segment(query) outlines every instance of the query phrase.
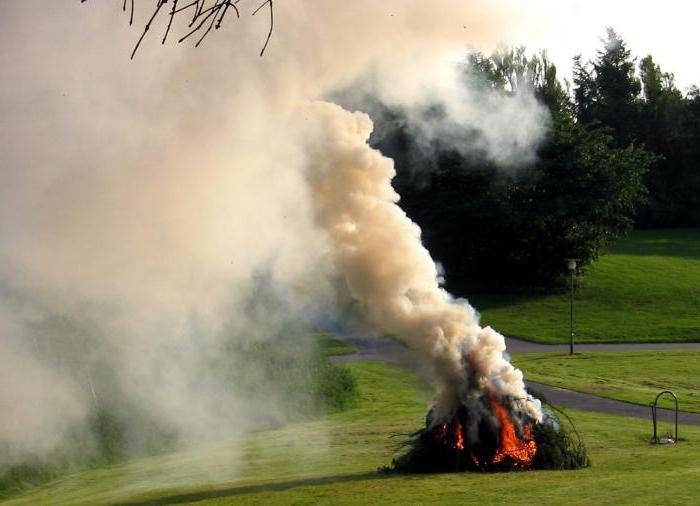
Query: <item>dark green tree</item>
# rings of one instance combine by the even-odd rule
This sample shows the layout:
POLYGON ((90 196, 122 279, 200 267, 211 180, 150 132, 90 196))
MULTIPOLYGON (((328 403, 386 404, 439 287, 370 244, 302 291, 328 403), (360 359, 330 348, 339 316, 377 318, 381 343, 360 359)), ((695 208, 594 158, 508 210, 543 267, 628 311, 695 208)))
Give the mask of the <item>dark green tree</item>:
POLYGON ((667 226, 677 221, 678 209, 676 196, 677 190, 678 170, 683 168, 678 158, 679 148, 682 152, 683 137, 681 129, 683 102, 683 97, 674 84, 673 75, 663 72, 650 55, 641 60, 639 67, 643 92, 638 129, 639 139, 649 149, 662 155, 656 162, 647 176, 646 182, 650 195, 649 201, 639 213, 638 222, 643 226, 667 226))
POLYGON ((531 257, 522 262, 522 267, 532 269, 540 280, 550 281, 563 271, 561 259, 565 257, 581 259, 583 266, 593 261, 605 247, 632 228, 635 211, 647 192, 642 179, 655 157, 648 152, 631 145, 625 148, 616 148, 608 129, 577 123, 571 117, 559 116, 550 132, 547 142, 540 151, 540 162, 520 178, 519 186, 512 196, 513 206, 511 211, 514 228, 525 241, 521 249, 531 257))
POLYGON ((505 173, 492 166, 463 159, 456 153, 443 153, 429 185, 418 191, 400 189, 409 213, 423 227, 428 248, 444 265, 449 286, 459 291, 467 286, 486 285, 490 289, 515 285, 548 285, 557 281, 566 271, 563 259, 569 257, 580 258, 584 266, 594 260, 603 248, 631 229, 636 208, 645 195, 643 177, 653 159, 651 154, 637 147, 616 148, 608 131, 604 128, 578 124, 571 118, 562 115, 555 119, 546 143, 540 150, 539 162, 511 173, 505 173))
POLYGON ((589 124, 597 121, 612 129, 613 137, 617 146, 624 147, 637 139, 637 125, 639 117, 639 97, 641 90, 641 84, 635 73, 635 62, 623 39, 612 28, 608 28, 606 38, 602 40, 604 47, 598 53, 596 59, 587 63, 582 63, 580 56, 575 59, 574 73, 575 95, 577 117, 580 122, 589 124))
MULTIPOLYGON (((537 162, 505 170, 478 156, 468 157, 439 139, 430 151, 423 151, 414 137, 407 117, 397 110, 382 116, 372 141, 386 154, 395 158, 398 174, 395 184, 407 212, 423 229, 425 242, 434 257, 444 265, 449 288, 458 292, 473 289, 475 284, 486 284, 490 290, 499 286, 526 285, 547 285, 555 282, 567 271, 563 259, 570 256, 581 258, 583 266, 596 258, 601 249, 632 227, 635 210, 645 194, 643 176, 654 157, 636 146, 616 147, 611 129, 595 121, 588 124, 574 120, 573 106, 557 76, 556 67, 542 54, 530 56, 521 49, 501 51, 490 56, 471 54, 466 71, 468 80, 493 94, 534 93, 552 112, 551 129, 539 151, 537 162), (426 174, 419 169, 426 166, 432 167, 426 174)), ((478 140, 479 132, 464 132, 466 142, 478 140)))
POLYGON ((601 49, 594 60, 585 63, 577 56, 574 65, 574 99, 577 122, 586 125, 602 125, 610 129, 616 147, 621 148, 636 144, 658 155, 644 179, 649 195, 648 202, 640 208, 636 217, 637 226, 653 227, 700 226, 700 178, 697 168, 700 164, 697 145, 697 117, 694 111, 692 93, 685 97, 675 85, 673 74, 662 71, 650 55, 639 62, 639 78, 635 73, 635 61, 620 35, 609 27, 601 49))
POLYGON ((650 196, 648 204, 643 207, 638 217, 638 225, 646 227, 700 226, 700 178, 698 170, 700 163, 697 144, 698 138, 698 119, 693 107, 693 96, 692 92, 685 98, 676 86, 673 74, 663 72, 650 55, 640 61, 640 76, 643 87, 643 100, 641 104, 639 127, 639 139, 650 150, 661 155, 646 178, 650 196))
MULTIPOLYGON (((530 55, 522 48, 502 50, 489 56, 477 53, 469 56, 464 69, 465 85, 477 88, 478 93, 510 95, 532 92, 551 113, 550 129, 538 152, 538 159, 507 168, 499 167, 477 150, 469 154, 464 145, 479 145, 481 133, 476 129, 449 130, 451 135, 425 140, 414 120, 428 118, 434 125, 444 119, 446 127, 451 127, 439 100, 409 114, 397 107, 389 107, 370 95, 357 103, 357 89, 348 95, 353 98, 333 97, 345 106, 367 110, 376 122, 370 143, 395 160, 397 172, 394 185, 401 197, 402 207, 422 228, 424 241, 434 258, 443 264, 448 288, 458 293, 473 293, 477 284, 488 290, 517 286, 551 285, 567 274, 564 258, 581 258, 583 267, 594 260, 603 248, 632 227, 635 212, 647 193, 642 179, 656 158, 637 144, 620 145, 615 138, 613 129, 597 120, 577 121, 578 110, 557 75, 557 70, 544 53, 530 55), (456 137, 460 148, 452 144, 456 137)), ((578 72, 577 77, 591 80, 585 87, 577 85, 576 91, 591 90, 591 94, 599 94, 593 66, 589 77, 578 72)))

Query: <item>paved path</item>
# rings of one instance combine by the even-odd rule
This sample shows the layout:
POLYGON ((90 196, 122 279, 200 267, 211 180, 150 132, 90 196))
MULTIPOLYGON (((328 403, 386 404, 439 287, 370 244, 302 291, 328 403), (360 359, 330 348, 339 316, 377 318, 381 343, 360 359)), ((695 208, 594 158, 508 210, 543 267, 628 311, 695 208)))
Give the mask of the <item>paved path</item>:
MULTIPOLYGON (((528 388, 539 394, 552 404, 563 407, 626 416, 651 419, 651 412, 649 407, 578 392, 533 382, 525 382, 528 388)), ((340 363, 364 360, 380 361, 408 368, 423 373, 423 368, 408 348, 397 341, 385 338, 373 338, 361 337, 351 332, 336 334, 337 337, 358 350, 356 354, 331 357, 332 362, 340 363)), ((608 351, 700 349, 700 343, 634 343, 630 344, 614 344, 582 345, 574 351, 608 351)), ((512 354, 523 353, 540 353, 545 352, 568 353, 568 346, 535 344, 513 338, 507 338, 507 351, 512 354)), ((679 414, 679 424, 700 425, 700 414, 683 412, 679 414)), ((674 415, 672 410, 658 409, 658 419, 667 422, 673 421, 674 415)))
MULTIPOLYGON (((589 411, 599 412, 617 415, 651 419, 651 407, 601 397, 533 382, 525 381, 528 389, 542 397, 549 403, 559 406, 589 411)), ((678 417, 679 424, 700 425, 700 413, 679 412, 678 417)), ((664 422, 674 422, 674 411, 660 408, 656 411, 658 419, 664 422)))
MULTIPOLYGON (((609 351, 660 351, 692 349, 700 350, 700 342, 695 343, 627 343, 605 344, 574 344, 574 352, 609 351)), ((506 344, 508 353, 512 354, 529 353, 569 353, 569 345, 565 344, 555 345, 535 343, 511 337, 506 337, 506 344)))

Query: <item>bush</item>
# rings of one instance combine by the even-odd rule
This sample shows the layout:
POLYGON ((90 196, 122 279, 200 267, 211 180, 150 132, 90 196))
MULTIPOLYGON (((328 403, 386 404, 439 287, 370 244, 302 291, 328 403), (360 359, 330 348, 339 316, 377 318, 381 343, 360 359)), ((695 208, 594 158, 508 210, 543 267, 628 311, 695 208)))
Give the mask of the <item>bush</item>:
POLYGON ((319 363, 315 370, 314 379, 314 394, 323 408, 327 411, 341 411, 350 407, 356 403, 358 397, 358 393, 356 380, 352 373, 349 369, 342 367, 323 361, 319 363))

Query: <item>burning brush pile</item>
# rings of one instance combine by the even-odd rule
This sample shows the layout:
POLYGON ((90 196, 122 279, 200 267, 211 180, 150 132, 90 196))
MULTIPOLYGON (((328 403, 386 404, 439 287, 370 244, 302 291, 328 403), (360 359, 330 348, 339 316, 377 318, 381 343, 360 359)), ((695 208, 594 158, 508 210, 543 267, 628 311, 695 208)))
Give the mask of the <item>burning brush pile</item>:
POLYGON ((456 299, 441 287, 442 276, 421 241, 420 230, 397 204, 399 197, 390 184, 395 173, 392 162, 367 145, 373 122, 365 114, 348 112, 333 104, 315 101, 304 110, 305 128, 315 128, 307 137, 308 170, 317 222, 326 233, 334 264, 343 276, 348 293, 366 315, 368 323, 376 330, 401 335, 425 365, 437 390, 436 400, 426 419, 426 427, 416 432, 406 444, 407 451, 393 462, 393 469, 408 472, 471 470, 490 471, 525 469, 571 469, 588 465, 585 449, 578 439, 574 441, 552 413, 542 407, 542 402, 527 392, 522 373, 508 361, 504 337, 489 327, 480 327, 478 313, 464 300, 456 299))
POLYGON ((491 472, 542 469, 576 469, 590 465, 586 450, 573 427, 571 432, 565 429, 553 413, 548 411, 541 422, 519 412, 511 400, 498 397, 492 394, 484 394, 466 404, 461 404, 453 414, 447 418, 436 419, 434 408, 426 415, 426 427, 414 433, 402 445, 405 452, 394 460, 390 471, 414 473, 476 471, 491 472))

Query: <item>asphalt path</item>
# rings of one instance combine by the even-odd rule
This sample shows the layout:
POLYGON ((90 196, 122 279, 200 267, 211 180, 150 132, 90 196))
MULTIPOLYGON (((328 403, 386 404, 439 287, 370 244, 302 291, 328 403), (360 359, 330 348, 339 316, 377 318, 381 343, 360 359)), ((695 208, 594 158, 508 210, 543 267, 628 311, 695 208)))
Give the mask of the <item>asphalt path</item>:
MULTIPOLYGON (((662 351, 691 349, 700 350, 700 342, 688 343, 677 342, 675 343, 666 342, 662 343, 625 343, 603 344, 578 344, 574 343, 574 352, 615 351, 662 351)), ((506 337, 506 345, 508 353, 512 354, 533 353, 569 353, 569 344, 564 344, 556 345, 535 343, 523 340, 513 337, 506 337)))
MULTIPOLYGON (((527 388, 551 404, 563 407, 617 415, 651 419, 651 411, 650 407, 602 397, 538 383, 526 381, 527 388)), ((339 363, 367 360, 384 362, 408 368, 423 374, 426 372, 411 350, 399 341, 382 337, 364 337, 352 332, 340 332, 335 335, 343 341, 357 350, 355 354, 330 357, 332 362, 339 363)), ((700 349, 700 343, 625 343, 623 344, 599 344, 575 346, 575 352, 604 351, 650 351, 692 349, 700 349)), ((525 341, 510 337, 506 339, 507 352, 511 354, 528 353, 568 353, 569 349, 568 345, 544 345, 525 341)), ((681 424, 700 425, 700 413, 679 412, 677 421, 681 424)), ((657 409, 658 419, 663 422, 674 422, 674 411, 665 409, 657 409)))

